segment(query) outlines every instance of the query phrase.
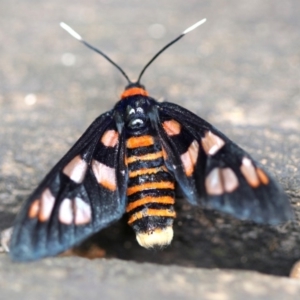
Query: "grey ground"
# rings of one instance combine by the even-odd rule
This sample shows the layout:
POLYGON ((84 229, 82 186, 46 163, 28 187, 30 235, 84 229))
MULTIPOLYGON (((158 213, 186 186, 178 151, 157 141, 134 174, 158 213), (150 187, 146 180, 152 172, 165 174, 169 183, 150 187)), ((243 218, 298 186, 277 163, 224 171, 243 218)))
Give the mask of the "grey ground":
POLYGON ((5 254, 0 255, 0 297, 4 299, 36 299, 122 298, 127 299, 142 294, 144 299, 159 297, 180 299, 184 297, 210 299, 295 299, 300 290, 300 283, 286 278, 263 275, 243 270, 251 270, 273 275, 287 276, 294 262, 300 258, 299 204, 300 116, 300 4, 299 0, 231 1, 132 1, 50 1, 46 2, 3 0, 0 5, 0 141, 0 231, 10 225, 21 204, 47 172, 68 149, 96 117, 113 106, 126 83, 112 66, 74 40, 57 25, 61 21, 68 23, 90 42, 103 50, 126 70, 133 79, 153 54, 185 28, 204 17, 208 19, 207 23, 186 37, 170 49, 150 67, 143 80, 151 95, 159 99, 163 98, 182 105, 209 121, 249 152, 275 176, 287 192, 296 211, 297 221, 280 227, 258 226, 249 222, 241 222, 214 212, 200 211, 179 200, 176 207, 178 216, 175 226, 174 244, 162 252, 149 252, 137 246, 133 234, 123 221, 103 231, 84 247, 96 242, 107 259, 90 260, 74 257, 49 259, 31 264, 13 264, 5 254), (161 38, 154 38, 153 24, 161 24, 166 29, 161 38), (36 104, 27 105, 35 97, 36 104), (151 264, 135 264, 146 261, 151 264))

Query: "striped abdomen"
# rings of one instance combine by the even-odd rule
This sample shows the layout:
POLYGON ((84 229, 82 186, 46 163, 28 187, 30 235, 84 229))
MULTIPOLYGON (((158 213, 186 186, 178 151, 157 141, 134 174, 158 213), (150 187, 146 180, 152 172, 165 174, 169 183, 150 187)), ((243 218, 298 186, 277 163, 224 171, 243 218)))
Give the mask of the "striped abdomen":
POLYGON ((170 244, 173 236, 172 224, 176 214, 173 207, 175 195, 174 189, 175 185, 174 179, 165 167, 161 145, 150 135, 143 135, 139 136, 130 136, 127 140, 127 156, 126 161, 128 166, 129 176, 129 182, 127 192, 128 199, 127 212, 129 217, 128 224, 132 226, 136 233, 137 240, 142 247, 149 248, 159 246, 164 246, 170 244))

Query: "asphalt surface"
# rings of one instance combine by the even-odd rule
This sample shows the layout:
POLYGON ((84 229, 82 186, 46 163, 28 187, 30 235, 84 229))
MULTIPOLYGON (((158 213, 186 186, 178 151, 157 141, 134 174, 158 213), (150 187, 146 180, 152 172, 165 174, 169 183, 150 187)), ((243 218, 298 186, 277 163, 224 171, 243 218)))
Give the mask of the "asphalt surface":
MULTIPOLYGON (((1 255, 0 282, 1 294, 10 299, 17 299, 22 294, 26 300, 33 296, 39 285, 44 285, 50 299, 62 297, 76 298, 84 288, 100 296, 100 286, 105 297, 116 298, 121 295, 126 299, 142 290, 145 299, 168 295, 163 291, 173 289, 172 299, 181 298, 182 292, 191 290, 190 299, 200 294, 205 299, 265 299, 240 288, 234 289, 230 281, 221 282, 216 272, 244 280, 250 291, 254 291, 261 275, 240 270, 251 270, 274 275, 287 276, 294 262, 300 258, 300 230, 299 226, 300 184, 299 168, 300 62, 300 2, 296 0, 234 1, 160 1, 99 1, 89 0, 84 2, 55 0, 50 2, 2 0, 0 6, 0 211, 0 230, 9 227, 21 204, 56 162, 71 146, 95 118, 115 104, 126 83, 117 71, 101 57, 84 47, 59 27, 60 20, 68 23, 88 41, 102 50, 123 67, 131 78, 136 78, 144 65, 157 51, 188 26, 205 17, 207 23, 191 33, 167 51, 148 70, 142 80, 153 97, 181 104, 213 124, 248 152, 271 172, 283 186, 295 208, 297 221, 280 227, 258 226, 250 222, 241 222, 215 212, 201 211, 181 200, 176 203, 177 217, 174 228, 175 236, 171 246, 161 252, 150 252, 138 246, 131 230, 123 220, 102 232, 84 245, 82 252, 92 244, 100 247, 98 254, 112 260, 99 259, 92 261, 81 258, 62 258, 48 259, 39 263, 19 266, 11 263, 5 254, 1 255), (58 290, 51 290, 51 276, 46 273, 50 266, 71 274, 55 286, 58 290), (150 291, 127 288, 135 284, 138 277, 142 287, 160 282, 165 286, 150 291), (86 278, 78 286, 79 278, 91 277, 90 272, 95 275, 91 285, 86 278), (119 270, 118 280, 113 284, 113 275, 119 270), (210 294, 214 287, 224 294, 210 294), (181 282, 182 289, 176 288, 176 279, 181 282), (227 269, 239 269, 238 273, 226 272, 227 269), (133 262, 150 262, 149 266, 133 262), (12 283, 11 277, 16 281, 16 288, 12 283), (39 284, 34 282, 39 275, 39 284), (153 274, 153 279, 149 280, 149 274, 153 274), (172 274, 179 274, 178 280, 172 274), (135 276, 128 275, 127 269, 135 276)), ((300 286, 296 281, 263 275, 266 294, 273 292, 280 299, 294 297, 300 286)))

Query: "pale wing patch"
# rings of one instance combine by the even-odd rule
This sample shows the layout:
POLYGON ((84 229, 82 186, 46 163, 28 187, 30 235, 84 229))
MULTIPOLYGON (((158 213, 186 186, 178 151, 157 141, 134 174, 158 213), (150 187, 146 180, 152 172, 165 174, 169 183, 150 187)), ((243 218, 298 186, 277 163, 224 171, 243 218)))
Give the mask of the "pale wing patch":
POLYGON ((208 175, 206 178, 205 183, 207 194, 212 195, 220 195, 226 192, 226 193, 230 193, 234 191, 238 186, 239 184, 237 176, 235 174, 232 169, 228 168, 214 168, 208 175))
POLYGON ((221 139, 221 138, 214 134, 210 131, 206 131, 204 136, 201 141, 203 149, 207 155, 213 155, 217 153, 225 144, 225 141, 221 139))
POLYGON ((257 169, 256 168, 257 174, 261 182, 265 185, 267 185, 269 183, 269 179, 268 177, 262 169, 258 168, 257 169))
POLYGON ((221 174, 224 185, 224 190, 229 193, 234 191, 238 186, 239 184, 237 176, 235 174, 232 169, 228 168, 223 168, 225 169, 221 169, 221 174))
POLYGON ((73 208, 73 204, 71 199, 66 198, 66 199, 63 200, 61 204, 60 204, 58 217, 60 222, 65 224, 69 225, 73 223, 74 215, 73 208))
POLYGON ((76 225, 83 225, 91 222, 92 214, 90 205, 85 202, 84 202, 81 198, 77 197, 76 198, 72 200, 67 198, 64 199, 61 204, 59 208, 59 212, 58 217, 60 222, 67 225, 70 225, 74 223, 76 225))
POLYGON ((252 161, 248 158, 244 157, 242 160, 242 164, 240 168, 241 171, 249 185, 254 188, 258 187, 260 184, 259 178, 255 168, 252 163, 252 161))
POLYGON ((40 204, 38 217, 41 222, 45 222, 46 221, 50 218, 54 205, 55 201, 55 197, 52 194, 49 188, 47 188, 42 194, 40 200, 40 204))
POLYGON ((205 185, 207 194, 212 195, 220 195, 224 193, 224 190, 221 177, 220 170, 219 168, 214 168, 208 175, 205 180, 205 185))
POLYGON ((88 165, 80 156, 81 155, 78 155, 75 157, 64 167, 63 172, 66 175, 72 180, 78 184, 83 182, 86 172, 88 165))
POLYGON ((92 169, 96 178, 98 183, 102 185, 106 188, 112 191, 115 191, 117 187, 116 182, 116 178, 115 169, 107 166, 95 160, 93 160, 92 163, 92 169))
POLYGON ((47 221, 50 217, 54 206, 55 201, 55 197, 54 197, 51 192, 47 187, 41 195, 40 199, 37 199, 32 202, 29 208, 28 215, 29 218, 39 218, 39 221, 43 222, 47 221))
POLYGON ((36 200, 35 200, 31 203, 28 214, 29 218, 34 218, 38 217, 39 212, 40 208, 40 200, 38 199, 36 200))
POLYGON ((199 146, 198 142, 194 140, 191 144, 188 149, 185 153, 181 155, 181 159, 185 172, 187 176, 191 176, 194 171, 194 167, 197 161, 199 152, 199 146))
POLYGON ((116 146, 118 142, 119 136, 118 132, 114 130, 109 130, 105 131, 101 139, 102 144, 106 146, 107 147, 114 147, 116 146))
POLYGON ((76 197, 74 201, 74 206, 75 224, 78 225, 82 225, 90 222, 92 217, 91 209, 90 205, 89 205, 80 198, 78 197, 76 197))
POLYGON ((165 131, 169 136, 178 135, 180 133, 181 129, 181 124, 174 120, 170 120, 168 121, 164 121, 162 124, 163 127, 165 131))

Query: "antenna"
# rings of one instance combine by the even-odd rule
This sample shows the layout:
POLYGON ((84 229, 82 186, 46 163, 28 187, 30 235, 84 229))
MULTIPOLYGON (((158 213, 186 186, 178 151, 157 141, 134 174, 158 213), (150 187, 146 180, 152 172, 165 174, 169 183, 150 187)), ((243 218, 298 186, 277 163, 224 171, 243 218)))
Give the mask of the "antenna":
POLYGON ((90 44, 84 40, 82 38, 79 34, 68 25, 61 21, 60 26, 65 30, 72 36, 79 41, 85 45, 89 48, 101 55, 111 63, 121 72, 128 82, 130 84, 132 83, 127 75, 120 66, 119 66, 111 59, 104 53, 90 44))
POLYGON ((206 22, 206 19, 202 19, 186 29, 176 38, 170 42, 159 51, 145 66, 142 70, 138 78, 137 83, 140 83, 141 78, 144 73, 151 63, 163 52, 173 44, 175 43, 188 33, 195 29, 199 26, 206 22))
MULTIPOLYGON (((84 40, 83 40, 81 36, 69 26, 63 22, 62 23, 61 21, 60 26, 65 30, 72 36, 79 41, 89 48, 101 55, 116 67, 122 74, 126 79, 128 81, 129 85, 135 83, 132 83, 127 75, 120 66, 119 66, 111 59, 105 54, 101 51, 88 43, 84 40)), ((188 33, 195 29, 201 25, 206 22, 206 19, 202 19, 186 29, 176 38, 170 42, 159 51, 153 57, 145 66, 140 73, 140 74, 136 83, 134 84, 140 84, 140 82, 141 78, 146 70, 153 61, 163 52, 173 44, 175 43, 188 33)))

